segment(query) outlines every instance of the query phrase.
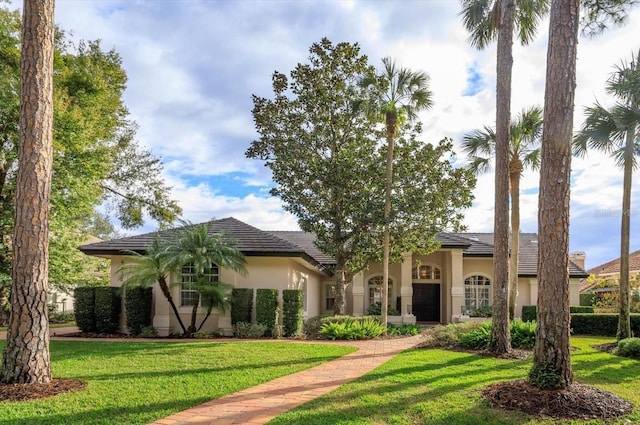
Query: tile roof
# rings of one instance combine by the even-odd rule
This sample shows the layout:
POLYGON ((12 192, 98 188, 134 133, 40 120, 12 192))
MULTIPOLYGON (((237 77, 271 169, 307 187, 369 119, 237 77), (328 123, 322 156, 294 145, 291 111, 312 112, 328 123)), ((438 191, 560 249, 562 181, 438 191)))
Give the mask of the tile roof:
MULTIPOLYGON (((300 231, 264 231, 249 225, 232 217, 206 222, 210 234, 226 233, 236 241, 238 249, 248 256, 291 256, 304 258, 311 264, 323 269, 334 264, 333 258, 317 249, 314 243, 314 235, 300 231)), ((113 255, 122 254, 127 251, 144 252, 156 236, 170 237, 176 230, 164 230, 118 239, 82 245, 79 249, 88 255, 113 255)), ((455 248, 464 249, 463 255, 470 257, 493 257, 493 233, 457 233, 441 232, 437 237, 443 248, 455 248)), ((520 241, 519 276, 537 276, 537 235, 533 233, 521 233, 520 241)), ((570 274, 574 277, 585 277, 589 274, 570 261, 570 274)))
MULTIPOLYGON (((598 275, 613 274, 620 274, 620 257, 610 261, 592 268, 587 271, 590 274, 598 275)), ((629 256, 629 269, 632 273, 635 272, 640 272, 640 250, 632 252, 629 256)))

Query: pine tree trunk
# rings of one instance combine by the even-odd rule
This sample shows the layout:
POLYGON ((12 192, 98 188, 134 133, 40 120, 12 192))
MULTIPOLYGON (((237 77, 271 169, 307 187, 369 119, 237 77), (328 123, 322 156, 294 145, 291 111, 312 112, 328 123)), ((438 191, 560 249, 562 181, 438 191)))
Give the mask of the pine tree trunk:
POLYGON ((520 200, 519 196, 520 186, 520 179, 522 167, 519 159, 513 161, 512 165, 509 170, 511 207, 511 239, 509 278, 510 282, 509 287, 509 316, 511 321, 515 317, 517 294, 518 296, 518 274, 519 252, 520 213, 520 200))
POLYGON ((54 0, 25 0, 23 10, 21 85, 20 135, 13 249, 11 304, 12 308, 7 335, 7 343, 3 358, 1 383, 49 383, 51 379, 47 301, 49 209, 52 167, 54 15, 54 0))
POLYGON ((497 63, 496 76, 497 80, 496 99, 496 135, 495 150, 496 154, 495 177, 494 245, 493 264, 494 267, 492 331, 489 346, 489 350, 495 353, 508 353, 511 349, 511 342, 509 326, 508 294, 509 284, 509 183, 508 175, 509 169, 509 136, 512 63, 513 65, 512 51, 515 14, 515 0, 503 0, 501 7, 501 15, 497 46, 497 63))
POLYGON ((538 221, 539 225, 538 260, 538 304, 536 338, 534 350, 533 366, 529 375, 531 384, 540 388, 565 388, 572 383, 569 343, 570 322, 569 307, 569 273, 568 268, 569 210, 571 161, 571 148, 576 77, 576 62, 579 15, 579 0, 554 0, 551 7, 549 39, 548 43, 543 135, 542 139, 538 221))
POLYGON ((635 126, 627 130, 624 154, 623 198, 622 209, 621 230, 620 271, 619 294, 619 317, 617 335, 618 340, 631 337, 630 310, 630 288, 629 277, 630 269, 629 265, 630 235, 631 195, 635 133, 635 126))

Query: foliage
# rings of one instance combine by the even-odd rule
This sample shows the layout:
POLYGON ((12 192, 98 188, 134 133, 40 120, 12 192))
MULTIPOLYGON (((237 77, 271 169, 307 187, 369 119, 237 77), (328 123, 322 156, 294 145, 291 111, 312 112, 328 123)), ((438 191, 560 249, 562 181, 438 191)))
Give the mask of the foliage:
POLYGON ((95 287, 78 287, 74 289, 74 314, 77 327, 83 332, 96 332, 95 301, 95 287))
POLYGON ((154 338, 158 336, 158 332, 155 327, 151 326, 143 327, 140 331, 139 336, 143 338, 154 338))
POLYGON ((121 299, 118 288, 112 287, 95 287, 95 308, 96 331, 100 333, 106 333, 108 334, 117 333, 119 329, 119 322, 121 307, 121 299))
POLYGON ((484 306, 471 311, 469 314, 469 317, 481 317, 488 318, 492 316, 493 308, 492 306, 484 306))
POLYGON ((553 390, 563 388, 563 381, 559 371, 552 367, 538 364, 534 364, 529 373, 528 377, 531 384, 536 387, 543 390, 553 390))
MULTIPOLYGON (((571 329, 574 334, 589 335, 616 336, 618 321, 618 314, 613 314, 598 313, 594 314, 571 314, 571 329)), ((631 314, 630 317, 631 330, 632 334, 640 335, 640 314, 631 314)))
MULTIPOLYGON (((373 316, 380 316, 381 314, 381 302, 376 302, 374 303, 369 305, 367 312, 368 315, 373 316)), ((388 315, 392 316, 396 316, 401 314, 397 310, 389 305, 388 308, 388 315)))
POLYGON ((143 328, 151 326, 152 316, 152 288, 148 287, 132 287, 125 290, 125 301, 126 325, 130 333, 134 335, 139 335, 143 328))
POLYGON ((471 331, 462 335, 459 341, 459 345, 464 348, 477 350, 478 349, 483 349, 487 348, 490 340, 492 327, 492 322, 487 321, 481 323, 471 331))
POLYGON ((320 330, 321 334, 332 340, 351 340, 370 339, 378 337, 385 332, 385 327, 378 319, 370 317, 365 317, 358 320, 350 320, 330 321, 323 324, 320 330))
POLYGON ((305 335, 310 338, 317 338, 320 334, 320 330, 323 324, 323 321, 325 318, 334 317, 333 314, 326 314, 324 315, 316 316, 308 318, 304 323, 303 330, 305 335))
POLYGON ((570 313, 578 313, 585 314, 594 313, 594 307, 592 306, 570 306, 570 313))
POLYGON ((253 324, 245 322, 237 322, 234 326, 234 336, 238 338, 249 338, 253 339, 260 338, 264 336, 267 330, 267 326, 259 323, 257 324, 253 324))
POLYGON ((511 322, 510 327, 512 345, 514 348, 531 349, 534 347, 535 341, 536 322, 525 322, 519 319, 516 319, 511 322))
POLYGON ((265 326, 267 335, 272 335, 272 332, 277 324, 277 312, 278 304, 277 300, 278 294, 278 290, 274 289, 263 289, 257 289, 256 294, 256 321, 257 323, 265 326))
POLYGON ((420 327, 415 324, 403 324, 398 326, 391 324, 387 324, 387 334, 389 335, 412 336, 420 334, 420 327))
POLYGON ((522 312, 521 319, 526 322, 536 321, 537 317, 537 306, 535 305, 523 305, 522 308, 522 312))
POLYGON ((452 323, 445 325, 438 325, 428 331, 427 346, 434 347, 442 347, 446 348, 459 346, 459 342, 464 335, 472 331, 482 323, 471 321, 470 322, 452 323))
POLYGON ((623 356, 628 357, 632 357, 640 359, 640 338, 634 337, 636 338, 628 338, 618 341, 618 347, 617 354, 623 356))
POLYGON ((580 295, 579 293, 580 302, 580 306, 593 306, 593 305, 595 301, 595 295, 592 293, 581 293, 580 295))
POLYGON ((581 18, 582 34, 591 37, 597 36, 605 31, 612 26, 621 26, 625 24, 628 18, 628 11, 632 5, 636 4, 638 0, 581 0, 581 6, 583 13, 581 18))
POLYGON ((253 295, 254 291, 253 288, 233 288, 231 294, 231 323, 233 325, 239 322, 244 322, 251 323, 251 315, 253 303, 253 295))
POLYGON ((76 319, 75 318, 74 312, 56 312, 58 311, 49 314, 49 323, 52 324, 56 324, 72 322, 76 319))
POLYGON ((283 314, 283 318, 284 336, 297 336, 302 333, 303 325, 303 312, 304 314, 303 295, 304 295, 302 290, 293 290, 285 289, 282 294, 283 298, 283 306, 282 310, 283 314))
MULTIPOLYGON (((362 112, 357 106, 368 94, 359 84, 364 75, 373 71, 357 44, 339 43, 335 45, 326 38, 310 47, 309 64, 298 64, 288 77, 276 71, 272 76, 273 100, 253 95, 253 118, 260 138, 252 143, 246 153, 247 157, 262 160, 271 171, 276 186, 270 193, 282 199, 285 209, 295 215, 302 230, 314 233, 318 249, 336 258, 336 310, 344 313, 345 287, 356 273, 362 270, 373 260, 380 260, 384 177, 380 170, 384 168, 385 147, 380 145, 384 137, 378 119, 362 112)), ((466 170, 454 169, 449 161, 452 145, 448 140, 435 146, 417 141, 419 126, 412 129, 405 125, 400 129, 394 176, 393 220, 390 224, 393 242, 392 260, 398 260, 403 252, 431 252, 437 248, 436 233, 445 228, 458 229, 462 218, 459 210, 470 205, 473 178, 466 170)))

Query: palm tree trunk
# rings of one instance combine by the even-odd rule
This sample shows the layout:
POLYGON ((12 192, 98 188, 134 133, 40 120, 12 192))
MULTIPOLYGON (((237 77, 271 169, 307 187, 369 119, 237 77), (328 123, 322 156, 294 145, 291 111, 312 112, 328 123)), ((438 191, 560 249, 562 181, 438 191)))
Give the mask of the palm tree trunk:
POLYGON ((489 346, 489 350, 495 353, 508 353, 511 349, 508 302, 509 290, 509 224, 509 138, 511 87, 511 79, 513 60, 512 53, 513 37, 515 18, 515 0, 503 0, 500 9, 501 13, 497 46, 497 57, 496 76, 497 80, 496 99, 496 136, 495 149, 496 153, 494 231, 494 252, 493 256, 494 274, 492 329, 489 346))
POLYGON ((568 271, 569 211, 571 160, 571 147, 576 77, 576 65, 580 0, 554 0, 551 7, 545 92, 544 125, 542 142, 538 216, 539 235, 538 250, 538 304, 536 333, 533 364, 529 377, 531 385, 542 388, 565 388, 573 382, 570 357, 569 275, 568 271))
POLYGON ((159 286, 163 294, 169 303, 174 313, 183 332, 183 334, 187 332, 187 330, 181 318, 176 305, 175 304, 169 288, 167 284, 166 279, 161 277, 158 281, 159 286))
POLYGON ((393 113, 386 113, 387 144, 386 169, 385 194, 384 221, 383 254, 383 271, 382 294, 381 317, 382 324, 385 329, 384 333, 386 334, 386 330, 388 318, 388 290, 390 247, 390 230, 391 208, 391 200, 393 177, 394 140, 397 121, 397 114, 393 113))
POLYGON ((204 324, 210 316, 212 312, 212 308, 208 308, 205 316, 198 327, 197 329, 198 333, 202 328, 204 324))
POLYGON ((15 224, 13 242, 11 310, 1 370, 0 383, 34 383, 45 384, 51 381, 47 300, 49 247, 49 213, 53 156, 52 151, 53 125, 53 93, 54 23, 54 0, 24 0, 23 7, 22 55, 20 99, 20 127, 17 187, 15 206, 15 224))
POLYGON ((626 133, 626 143, 624 151, 623 201, 622 206, 621 235, 620 273, 619 292, 619 316, 618 327, 616 336, 618 340, 631 337, 630 310, 629 258, 630 240, 631 191, 635 134, 635 126, 631 126, 626 133))
POLYGON ((511 218, 511 242, 509 276, 510 283, 509 286, 509 317, 512 321, 515 317, 516 303, 518 292, 518 274, 519 252, 520 213, 520 201, 519 197, 521 168, 514 164, 510 169, 510 178, 511 218))
POLYGON ((190 325, 187 331, 188 334, 190 335, 196 331, 196 320, 200 299, 200 293, 196 292, 194 300, 194 304, 192 308, 192 312, 190 325))

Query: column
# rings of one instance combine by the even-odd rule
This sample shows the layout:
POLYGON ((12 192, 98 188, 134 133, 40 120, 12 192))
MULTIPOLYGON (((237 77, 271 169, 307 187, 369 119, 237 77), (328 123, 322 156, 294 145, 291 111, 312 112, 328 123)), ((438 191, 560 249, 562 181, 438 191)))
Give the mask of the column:
POLYGON ((365 314, 364 305, 365 289, 364 276, 363 272, 358 272, 354 277, 352 281, 352 296, 353 316, 361 316, 365 314))
POLYGON ((463 259, 462 250, 452 250, 450 255, 451 261, 451 308, 451 320, 456 321, 455 319, 460 316, 462 307, 464 304, 464 290, 463 267, 463 259))

